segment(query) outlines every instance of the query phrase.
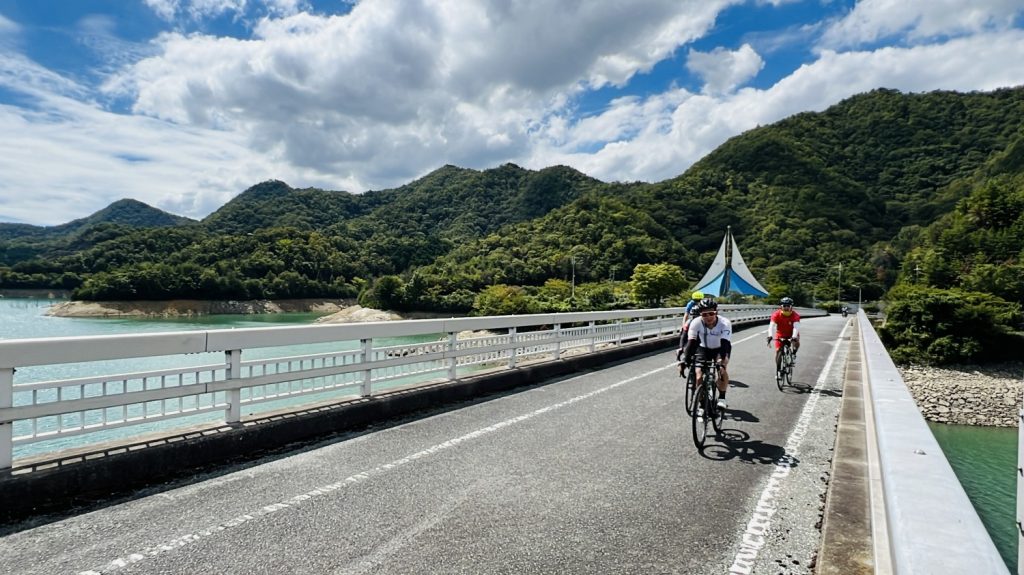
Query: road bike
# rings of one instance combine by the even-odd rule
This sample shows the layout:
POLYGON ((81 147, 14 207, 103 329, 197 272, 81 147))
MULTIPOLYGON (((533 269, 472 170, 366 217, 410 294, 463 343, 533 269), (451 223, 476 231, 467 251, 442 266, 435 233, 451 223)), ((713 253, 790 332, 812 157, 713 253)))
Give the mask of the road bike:
POLYGON ((778 338, 781 342, 780 357, 777 364, 775 377, 778 388, 781 392, 785 385, 792 385, 792 377, 795 360, 795 353, 791 338, 778 338))
MULTIPOLYGON (((713 428, 717 435, 721 435, 724 418, 724 410, 718 408, 717 402, 719 397, 718 385, 719 373, 719 364, 715 361, 701 361, 700 365, 702 373, 701 383, 696 389, 691 416, 694 443, 699 450, 703 447, 708 433, 709 425, 713 428)), ((695 372, 696 364, 690 367, 691 372, 695 372)))

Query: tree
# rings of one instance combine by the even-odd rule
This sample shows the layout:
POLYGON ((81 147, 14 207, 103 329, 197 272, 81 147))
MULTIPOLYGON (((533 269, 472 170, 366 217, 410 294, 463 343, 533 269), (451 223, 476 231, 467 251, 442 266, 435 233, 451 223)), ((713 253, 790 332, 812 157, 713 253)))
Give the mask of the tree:
POLYGON ((473 300, 473 314, 482 316, 524 314, 533 313, 530 299, 522 287, 500 284, 486 287, 473 300))
POLYGON ((1019 304, 1011 303, 986 293, 968 292, 957 289, 946 290, 922 286, 905 285, 892 289, 887 296, 890 303, 886 311, 886 323, 879 332, 894 361, 901 363, 945 364, 956 363, 974 363, 980 361, 1015 357, 1024 342, 1022 337, 1012 331, 1024 318, 1019 304))
POLYGON ((647 305, 659 304, 663 299, 682 292, 687 285, 681 269, 678 265, 663 263, 660 264, 639 264, 635 267, 631 280, 633 299, 639 303, 647 305))

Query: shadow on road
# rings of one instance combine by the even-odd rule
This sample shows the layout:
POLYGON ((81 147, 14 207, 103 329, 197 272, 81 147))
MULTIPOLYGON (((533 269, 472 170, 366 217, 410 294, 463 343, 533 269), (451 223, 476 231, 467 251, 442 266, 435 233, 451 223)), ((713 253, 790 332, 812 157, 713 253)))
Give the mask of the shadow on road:
POLYGON ((783 388, 782 393, 797 394, 808 394, 815 393, 825 397, 841 397, 843 394, 841 389, 827 389, 815 390, 813 385, 801 382, 793 382, 793 383, 783 388))
POLYGON ((731 408, 726 411, 724 418, 725 421, 747 422, 754 423, 760 422, 759 418, 753 414, 747 411, 733 408, 731 408))
MULTIPOLYGON (((746 463, 772 465, 776 464, 786 453, 783 447, 757 440, 751 440, 749 434, 743 431, 735 429, 724 429, 717 443, 708 443, 701 451, 702 456, 709 459, 723 461, 737 459, 746 463)), ((790 458, 790 466, 795 467, 799 461, 795 458, 790 458)))

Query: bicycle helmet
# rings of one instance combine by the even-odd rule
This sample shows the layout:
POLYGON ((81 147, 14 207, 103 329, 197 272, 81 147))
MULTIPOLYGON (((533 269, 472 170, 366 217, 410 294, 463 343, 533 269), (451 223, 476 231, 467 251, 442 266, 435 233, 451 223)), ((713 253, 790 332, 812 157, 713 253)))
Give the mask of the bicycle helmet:
POLYGON ((788 297, 783 297, 780 301, 780 305, 785 306, 790 306, 794 305, 794 301, 792 298, 788 297))
POLYGON ((703 298, 704 300, 704 294, 700 291, 694 291, 691 295, 691 299, 695 301, 700 302, 703 298))
POLYGON ((718 303, 714 299, 710 298, 704 298, 700 300, 699 307, 700 311, 716 311, 718 308, 718 303))

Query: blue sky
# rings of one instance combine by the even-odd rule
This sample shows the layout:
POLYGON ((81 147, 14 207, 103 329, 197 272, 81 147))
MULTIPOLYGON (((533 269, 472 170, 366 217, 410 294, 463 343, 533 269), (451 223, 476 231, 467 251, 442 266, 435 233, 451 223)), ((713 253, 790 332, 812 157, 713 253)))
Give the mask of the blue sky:
POLYGON ((356 192, 400 186, 446 164, 484 170, 510 161, 533 170, 562 163, 605 181, 659 181, 676 176, 730 137, 802 111, 824 109, 851 95, 882 87, 908 92, 988 90, 1024 84, 1024 2, 1015 0, 451 0, 0 0, 0 195, 0 221, 53 225, 84 217, 121 198, 133 198, 173 213, 201 219, 256 182, 274 178, 293 185, 356 192))

